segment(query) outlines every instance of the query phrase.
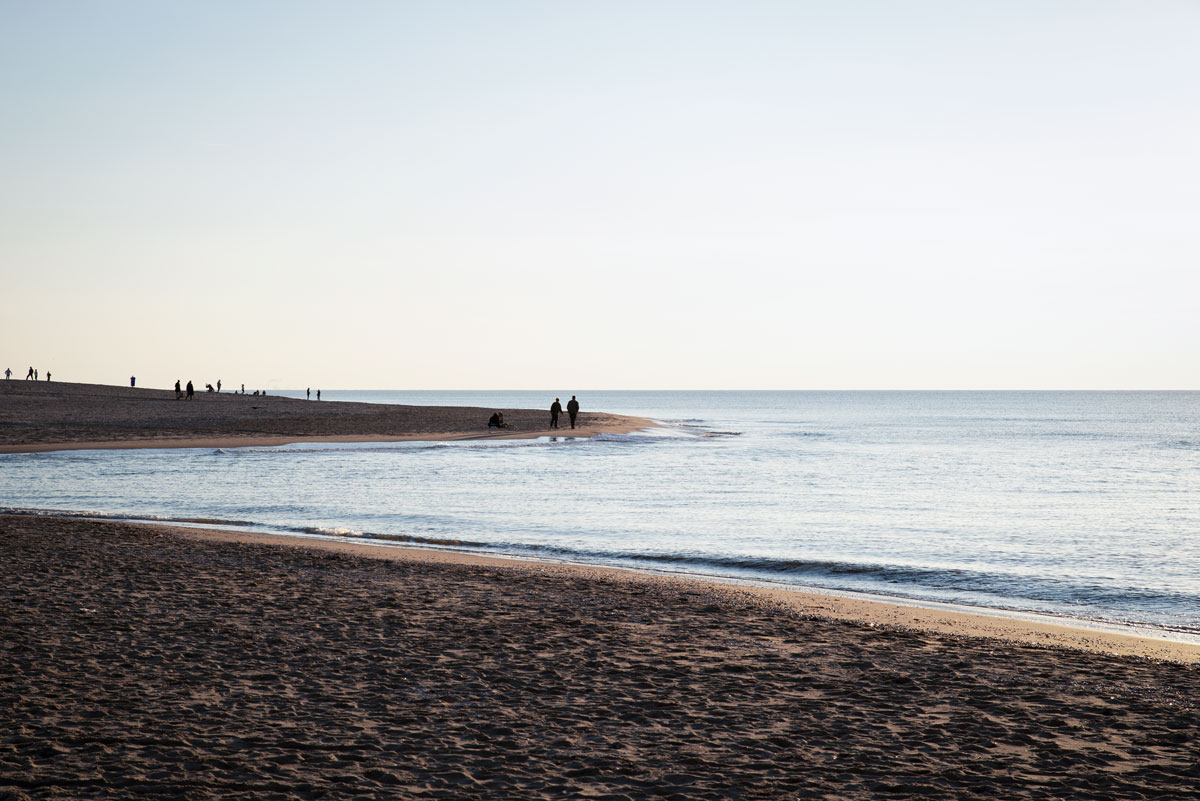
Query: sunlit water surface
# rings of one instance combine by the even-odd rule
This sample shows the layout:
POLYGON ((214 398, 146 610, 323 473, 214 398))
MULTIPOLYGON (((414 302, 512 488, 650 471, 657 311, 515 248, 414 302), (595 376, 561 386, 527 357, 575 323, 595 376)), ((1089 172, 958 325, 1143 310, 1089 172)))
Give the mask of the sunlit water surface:
MULTIPOLYGON (((581 392, 584 408, 647 416, 663 422, 663 430, 587 439, 362 445, 298 445, 276 448, 65 452, 0 456, 0 506, 148 519, 218 521, 257 531, 364 537, 475 551, 638 567, 1160 627, 1192 638, 1200 629, 1200 393, 581 392)), ((542 409, 560 392, 326 392, 324 399, 542 409)))

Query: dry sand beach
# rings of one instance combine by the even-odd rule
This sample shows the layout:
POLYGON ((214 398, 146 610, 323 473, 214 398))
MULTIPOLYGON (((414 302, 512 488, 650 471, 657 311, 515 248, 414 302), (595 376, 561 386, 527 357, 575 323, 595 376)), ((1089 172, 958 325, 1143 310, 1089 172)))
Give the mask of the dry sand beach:
POLYGON ((3 581, 0 615, 0 798, 309 798, 1038 799, 1200 799, 1200 667, 1195 665, 828 619, 772 597, 726 586, 607 570, 473 558, 395 548, 376 549, 117 523, 0 515, 3 581))
POLYGON ((76 449, 135 447, 232 447, 252 445, 276 445, 304 440, 350 442, 450 439, 519 438, 549 435, 590 437, 600 433, 625 433, 651 426, 650 420, 583 410, 576 430, 567 429, 565 414, 558 430, 549 429, 549 410, 501 409, 511 430, 489 430, 486 423, 494 408, 414 406, 306 400, 281 397, 199 392, 194 400, 177 400, 174 391, 102 385, 8 380, 0 382, 0 453, 76 449))

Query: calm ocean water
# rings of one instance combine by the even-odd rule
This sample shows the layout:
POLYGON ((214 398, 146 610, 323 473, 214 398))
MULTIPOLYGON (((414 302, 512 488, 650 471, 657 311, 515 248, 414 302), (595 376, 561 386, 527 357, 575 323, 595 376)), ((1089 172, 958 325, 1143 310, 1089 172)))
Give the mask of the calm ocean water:
MULTIPOLYGON (((1200 393, 839 392, 580 392, 583 408, 648 416, 667 425, 662 431, 579 440, 288 446, 280 448, 65 452, 0 456, 0 507, 147 519, 219 521, 245 529, 310 536, 351 536, 522 556, 608 564, 1069 617, 1077 620, 1150 626, 1191 641, 1200 639, 1200 393)), ((539 409, 564 392, 328 392, 325 399, 539 409)))

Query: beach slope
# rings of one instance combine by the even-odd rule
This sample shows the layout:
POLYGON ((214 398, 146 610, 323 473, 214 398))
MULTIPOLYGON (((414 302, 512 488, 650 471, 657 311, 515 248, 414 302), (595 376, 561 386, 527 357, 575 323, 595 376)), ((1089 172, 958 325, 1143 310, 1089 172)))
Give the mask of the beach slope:
POLYGON ((0 514, 0 798, 349 798, 996 799, 1197 798, 1200 667, 825 619, 732 587, 565 566, 426 558, 410 550, 395 558, 368 558, 340 548, 237 542, 237 536, 114 523, 0 514))

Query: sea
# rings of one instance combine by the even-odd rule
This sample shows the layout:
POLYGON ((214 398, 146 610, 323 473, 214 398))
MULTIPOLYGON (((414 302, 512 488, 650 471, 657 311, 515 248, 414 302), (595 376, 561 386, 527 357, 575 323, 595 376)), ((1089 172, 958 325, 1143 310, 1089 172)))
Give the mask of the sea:
POLYGON ((1200 643, 1200 392, 970 392, 572 391, 325 391, 323 400, 484 407, 488 409, 547 408, 555 396, 578 395, 584 409, 650 417, 658 427, 621 435, 543 437, 529 440, 290 445, 281 447, 74 451, 0 455, 0 507, 11 512, 167 522, 289 535, 611 566, 968 610, 1116 630, 1200 643))

